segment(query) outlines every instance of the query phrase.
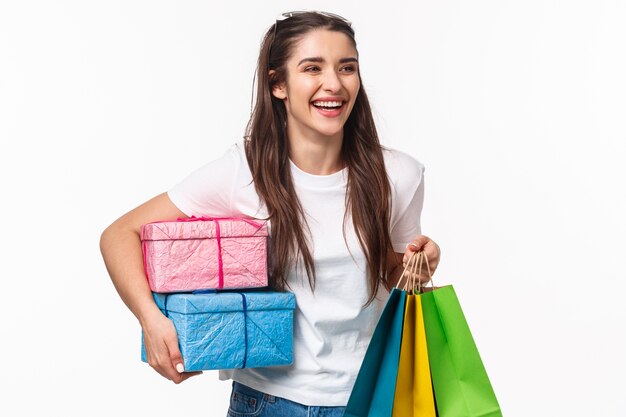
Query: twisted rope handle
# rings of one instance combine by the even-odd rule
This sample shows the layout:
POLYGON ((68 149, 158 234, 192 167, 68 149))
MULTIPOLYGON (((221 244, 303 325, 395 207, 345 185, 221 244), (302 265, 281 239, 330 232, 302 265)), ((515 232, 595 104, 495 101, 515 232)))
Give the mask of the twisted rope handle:
POLYGON ((395 287, 400 288, 404 291, 416 293, 417 288, 417 293, 421 293, 425 287, 418 278, 422 273, 424 261, 426 265, 426 268, 431 286, 434 288, 433 278, 427 256, 423 250, 418 252, 413 252, 407 262, 399 280, 395 287), (400 287, 403 279, 405 279, 404 286, 400 287), (407 270, 409 273, 407 276, 407 270))
POLYGON ((397 283, 396 282, 395 288, 399 288, 400 289, 406 291, 408 280, 407 278, 407 281, 403 287, 401 287, 401 285, 402 281, 406 274, 407 269, 412 266, 413 261, 415 253, 412 253, 404 268, 404 269, 397 283))
MULTIPOLYGON (((422 264, 425 260, 426 268, 428 273, 429 281, 431 285, 431 288, 434 289, 434 285, 433 278, 429 263, 428 258, 425 252, 422 251, 418 253, 421 255, 420 258, 419 270, 418 274, 421 275, 422 271, 422 264)), ((418 293, 422 293, 426 287, 426 284, 422 285, 422 281, 418 281, 419 285, 418 286, 418 293)))

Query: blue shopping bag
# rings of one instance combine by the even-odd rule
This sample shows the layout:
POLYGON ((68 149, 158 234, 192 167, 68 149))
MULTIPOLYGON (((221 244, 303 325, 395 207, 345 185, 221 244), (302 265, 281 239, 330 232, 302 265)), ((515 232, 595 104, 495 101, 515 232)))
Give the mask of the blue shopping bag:
POLYGON ((351 395, 345 410, 344 417, 391 417, 392 413, 401 344, 406 292, 394 288, 391 292, 373 335, 359 372, 351 395))

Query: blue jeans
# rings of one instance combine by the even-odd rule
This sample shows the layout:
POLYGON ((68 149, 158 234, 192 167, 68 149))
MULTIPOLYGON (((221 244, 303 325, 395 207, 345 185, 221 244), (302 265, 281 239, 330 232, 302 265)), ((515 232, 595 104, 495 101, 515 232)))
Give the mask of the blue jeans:
POLYGON ((230 400, 230 406, 228 412, 228 417, 342 417, 344 413, 345 407, 329 407, 307 406, 285 399, 266 394, 236 382, 233 382, 233 388, 230 400))

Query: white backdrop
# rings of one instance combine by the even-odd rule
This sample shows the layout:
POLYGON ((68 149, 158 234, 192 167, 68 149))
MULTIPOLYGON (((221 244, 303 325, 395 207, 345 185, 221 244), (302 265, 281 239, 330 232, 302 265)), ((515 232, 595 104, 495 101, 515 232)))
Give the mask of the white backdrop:
POLYGON ((198 1, 0 1, 0 147, 2 320, 0 414, 7 416, 61 415, 66 416, 224 416, 231 386, 209 371, 176 387, 139 360, 140 327, 114 291, 97 248, 101 231, 121 214, 168 188, 241 138, 249 113, 252 76, 261 36, 282 10, 322 9, 349 17, 357 33, 364 84, 370 94, 383 144, 409 152, 425 164, 427 187, 422 229, 442 246, 443 258, 435 282, 454 283, 505 416, 626 416, 623 378, 626 373, 624 288, 626 141, 626 3, 607 0, 386 1, 382 4, 347 1, 202 2, 198 1))

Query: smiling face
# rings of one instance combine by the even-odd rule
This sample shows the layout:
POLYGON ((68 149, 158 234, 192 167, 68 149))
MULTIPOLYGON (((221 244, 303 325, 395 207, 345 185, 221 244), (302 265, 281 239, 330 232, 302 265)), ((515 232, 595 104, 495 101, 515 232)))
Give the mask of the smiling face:
POLYGON ((343 128, 354 105, 360 86, 358 70, 357 52, 350 38, 341 32, 318 29, 305 34, 301 40, 296 43, 290 57, 286 63, 286 81, 275 86, 272 93, 277 98, 283 100, 287 113, 287 130, 290 138, 307 138, 313 140, 327 140, 331 138, 339 140, 343 139, 343 128))

